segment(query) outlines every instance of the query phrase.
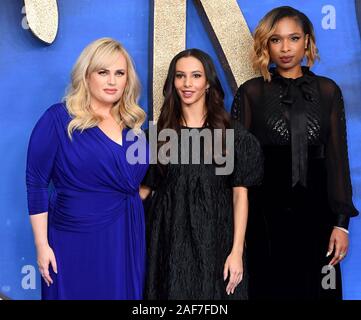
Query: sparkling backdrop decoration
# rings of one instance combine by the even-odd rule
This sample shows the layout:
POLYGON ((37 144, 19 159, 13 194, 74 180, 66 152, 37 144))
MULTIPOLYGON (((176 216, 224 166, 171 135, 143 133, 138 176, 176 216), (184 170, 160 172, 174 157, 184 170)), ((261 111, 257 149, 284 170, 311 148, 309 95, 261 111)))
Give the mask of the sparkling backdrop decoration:
POLYGON ((25 7, 27 20, 30 28, 34 35, 47 44, 51 44, 55 39, 57 34, 58 28, 58 8, 56 0, 24 0, 25 7))

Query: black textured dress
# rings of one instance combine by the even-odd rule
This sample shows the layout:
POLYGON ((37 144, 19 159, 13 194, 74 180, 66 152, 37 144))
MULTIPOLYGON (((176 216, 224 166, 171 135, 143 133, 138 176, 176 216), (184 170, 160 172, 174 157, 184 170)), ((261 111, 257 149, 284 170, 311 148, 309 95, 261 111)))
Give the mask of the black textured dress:
MULTIPOLYGON (((230 175, 215 175, 215 164, 205 164, 201 155, 200 165, 195 163, 187 164, 168 164, 163 173, 157 165, 151 165, 147 174, 142 184, 150 187, 155 190, 146 213, 148 254, 145 299, 247 299, 247 273, 244 266, 244 279, 236 289, 233 295, 228 296, 225 291, 228 280, 223 282, 223 270, 225 261, 231 250, 233 241, 233 229, 232 186, 250 186, 261 183, 263 169, 262 162, 262 157, 258 141, 237 123, 234 132, 234 172, 230 175)), ((187 131, 191 128, 182 127, 187 131)), ((179 147, 182 142, 179 138, 179 147)))
POLYGON ((348 228, 349 218, 358 214, 353 204, 348 160, 344 108, 342 94, 338 86, 328 78, 317 76, 307 68, 303 66, 303 76, 296 79, 286 79, 279 75, 275 69, 271 69, 272 81, 267 83, 261 77, 247 81, 238 89, 232 107, 232 117, 239 120, 260 141, 264 155, 264 180, 262 186, 253 188, 249 194, 250 203, 248 228, 246 236, 250 279, 249 284, 250 298, 277 299, 341 299, 342 295, 340 266, 330 271, 325 266, 331 261, 326 256, 329 241, 333 226, 348 228))

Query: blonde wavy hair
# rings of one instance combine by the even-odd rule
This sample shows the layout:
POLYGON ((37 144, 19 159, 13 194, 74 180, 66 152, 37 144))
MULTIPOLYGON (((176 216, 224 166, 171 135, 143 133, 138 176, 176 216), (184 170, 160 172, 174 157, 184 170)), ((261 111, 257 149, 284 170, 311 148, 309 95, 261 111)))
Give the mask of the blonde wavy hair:
POLYGON ((141 109, 137 103, 140 92, 140 84, 131 58, 123 46, 116 40, 109 38, 100 38, 91 43, 82 51, 73 68, 71 75, 71 82, 68 87, 66 95, 63 100, 72 119, 69 124, 67 129, 70 139, 72 139, 72 133, 76 130, 82 131, 89 128, 97 126, 103 117, 95 114, 91 107, 90 103, 91 97, 87 81, 87 78, 91 73, 106 67, 109 62, 114 61, 120 53, 125 57, 127 64, 127 82, 121 99, 115 103, 111 111, 113 116, 119 123, 133 129, 137 133, 140 129, 146 118, 146 113, 141 109))
POLYGON ((284 6, 275 8, 266 14, 261 20, 255 30, 254 35, 254 45, 252 55, 252 62, 254 70, 261 73, 265 81, 271 81, 271 76, 269 69, 271 62, 268 45, 271 37, 274 33, 279 21, 284 18, 293 18, 299 23, 302 28, 305 35, 308 35, 307 47, 305 51, 305 55, 307 62, 307 66, 311 67, 317 59, 319 59, 318 51, 316 44, 314 29, 312 23, 306 15, 299 11, 289 6, 284 6))

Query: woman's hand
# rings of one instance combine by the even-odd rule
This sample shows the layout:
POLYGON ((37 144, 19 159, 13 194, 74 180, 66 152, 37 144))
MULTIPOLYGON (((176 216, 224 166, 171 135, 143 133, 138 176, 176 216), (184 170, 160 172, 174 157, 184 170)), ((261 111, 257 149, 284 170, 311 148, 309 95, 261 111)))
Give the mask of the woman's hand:
POLYGON ((333 266, 340 262, 346 255, 348 250, 349 243, 348 234, 340 229, 334 228, 331 235, 329 243, 328 250, 326 257, 330 256, 333 251, 334 253, 333 257, 329 264, 333 266))
POLYGON ((52 267, 54 272, 57 273, 57 266, 55 256, 53 251, 49 245, 47 244, 43 244, 45 245, 41 245, 37 246, 37 261, 40 273, 49 288, 49 286, 54 283, 53 282, 52 278, 50 277, 49 268, 50 263, 52 267))
POLYGON ((143 201, 148 197, 152 190, 152 189, 146 186, 142 185, 141 185, 139 189, 139 194, 142 201, 143 201))
POLYGON ((227 294, 233 294, 235 289, 240 282, 242 281, 243 277, 243 264, 242 253, 237 253, 232 251, 228 257, 227 258, 224 267, 224 282, 228 276, 229 280, 227 287, 226 286, 226 290, 227 294))

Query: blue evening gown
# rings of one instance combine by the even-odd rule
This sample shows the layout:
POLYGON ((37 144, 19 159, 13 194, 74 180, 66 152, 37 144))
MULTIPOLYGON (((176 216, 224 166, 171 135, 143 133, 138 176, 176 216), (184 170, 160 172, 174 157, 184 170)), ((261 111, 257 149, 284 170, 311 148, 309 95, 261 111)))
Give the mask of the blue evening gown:
MULTIPOLYGON (((26 174, 27 182, 29 213, 36 214, 48 211, 48 237, 49 243, 55 254, 58 271, 56 275, 49 265, 51 277, 55 282, 48 288, 42 279, 42 299, 142 299, 145 268, 145 232, 143 207, 139 194, 139 185, 145 175, 148 165, 148 158, 142 163, 130 164, 126 158, 127 151, 133 142, 125 139, 130 129, 123 129, 123 141, 121 145, 112 140, 98 127, 87 129, 82 132, 76 130, 71 141, 67 134, 67 126, 71 119, 64 104, 60 103, 52 106, 46 111, 34 128, 29 143, 26 174), (51 181, 54 187, 49 199, 49 185, 51 181)), ((148 150, 147 142, 140 136, 136 142, 148 150)))

